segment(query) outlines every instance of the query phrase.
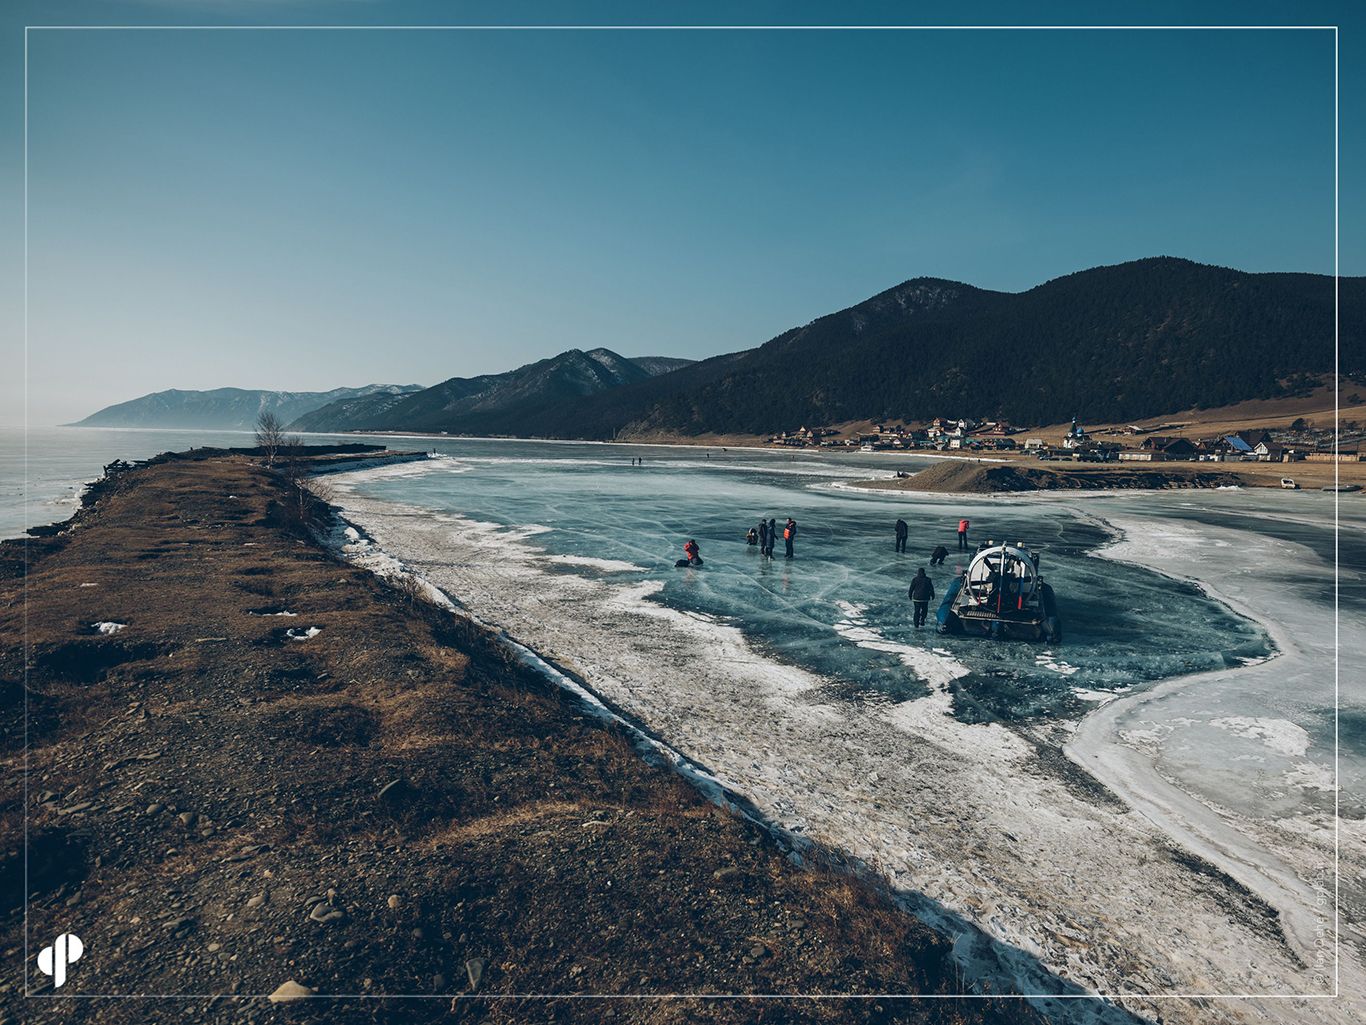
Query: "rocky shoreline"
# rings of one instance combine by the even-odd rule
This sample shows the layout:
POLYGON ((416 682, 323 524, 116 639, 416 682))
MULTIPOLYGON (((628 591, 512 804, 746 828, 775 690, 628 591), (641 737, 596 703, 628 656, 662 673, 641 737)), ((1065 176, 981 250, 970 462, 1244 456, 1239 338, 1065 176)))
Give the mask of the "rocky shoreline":
POLYGON ((1267 484, 1265 480, 1255 480, 1232 471, 1169 467, 1141 468, 1126 466, 1049 468, 1016 464, 990 464, 956 460, 936 463, 908 477, 851 482, 851 486, 875 490, 899 490, 942 493, 984 494, 1068 490, 1145 490, 1234 487, 1267 484))
POLYGON ((485 631, 334 556, 315 536, 329 511, 285 475, 240 454, 199 454, 132 466, 90 489, 79 514, 48 536, 0 544, 0 651, 4 908, 0 1020, 143 1022, 153 1006, 186 1022, 255 1021, 279 1015, 273 1003, 289 996, 292 1021, 844 1021, 1029 1022, 1038 1016, 1019 999, 949 999, 965 986, 946 941, 865 881, 809 863, 797 867, 765 829, 710 802, 673 772, 640 759, 630 737, 515 660, 485 631), (59 995, 156 996, 168 1001, 32 999, 57 995, 24 955, 24 880, 30 949, 75 931, 87 950, 59 995), (660 1000, 654 994, 820 993, 929 993, 933 1000, 660 1000), (527 994, 633 995, 632 1000, 532 999, 527 994))

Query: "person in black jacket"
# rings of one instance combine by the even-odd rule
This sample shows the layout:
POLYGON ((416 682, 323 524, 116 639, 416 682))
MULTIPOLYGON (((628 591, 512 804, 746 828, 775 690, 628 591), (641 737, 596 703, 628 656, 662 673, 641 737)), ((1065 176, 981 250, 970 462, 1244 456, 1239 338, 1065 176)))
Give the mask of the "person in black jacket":
POLYGON ((943 565, 948 553, 946 547, 941 544, 933 550, 930 562, 931 566, 943 565))
POLYGON ((926 574, 924 568, 919 568, 908 590, 908 596, 912 601, 914 609, 914 627, 921 628, 926 622, 929 602, 935 597, 935 589, 932 581, 926 574))
POLYGON ((758 542, 762 556, 769 556, 770 537, 768 524, 767 520, 761 518, 758 524, 758 542))
POLYGON ((897 518, 895 525, 895 551, 898 553, 905 553, 908 534, 908 525, 903 519, 897 518))

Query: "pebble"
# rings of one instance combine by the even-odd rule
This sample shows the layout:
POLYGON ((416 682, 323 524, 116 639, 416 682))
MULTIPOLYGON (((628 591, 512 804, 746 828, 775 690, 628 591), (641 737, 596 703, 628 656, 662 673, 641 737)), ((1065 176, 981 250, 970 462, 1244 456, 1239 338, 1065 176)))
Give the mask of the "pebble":
POLYGON ((310 913, 310 919, 321 924, 329 924, 340 920, 345 916, 342 911, 324 902, 315 905, 310 913))
POLYGON ((160 814, 166 807, 160 803, 153 803, 147 807, 145 814, 150 816, 160 814))
POLYGON ((477 990, 487 963, 487 959, 480 957, 469 959, 464 963, 466 968, 471 990, 477 990))
POLYGON ((272 1003, 288 1002, 311 996, 315 994, 314 990, 293 980, 288 980, 269 995, 268 1000, 272 1003))
POLYGON ((246 903, 247 908, 256 908, 262 906, 267 900, 267 893, 262 893, 251 897, 246 903))
POLYGON ((399 908, 401 902, 400 897, 396 894, 392 894, 387 899, 387 906, 391 909, 395 909, 399 908))
POLYGON ((183 812, 179 814, 178 818, 182 825, 189 827, 193 825, 197 817, 196 813, 192 812, 183 812))

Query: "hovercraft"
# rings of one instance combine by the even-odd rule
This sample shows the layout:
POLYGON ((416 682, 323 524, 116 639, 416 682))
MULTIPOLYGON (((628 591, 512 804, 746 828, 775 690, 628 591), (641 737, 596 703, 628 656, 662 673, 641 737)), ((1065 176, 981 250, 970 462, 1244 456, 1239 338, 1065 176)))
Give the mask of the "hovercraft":
POLYGON ((989 637, 1060 642, 1063 636, 1052 588, 1040 576, 1038 554, 1030 551, 1022 542, 1013 545, 988 542, 973 557, 965 572, 949 586, 937 612, 938 632, 942 634, 955 633, 989 637))

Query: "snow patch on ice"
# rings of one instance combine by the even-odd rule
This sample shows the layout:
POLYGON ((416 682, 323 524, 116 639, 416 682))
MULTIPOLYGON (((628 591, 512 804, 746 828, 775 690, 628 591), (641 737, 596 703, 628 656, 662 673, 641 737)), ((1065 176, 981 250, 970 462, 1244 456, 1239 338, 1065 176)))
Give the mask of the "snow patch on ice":
POLYGON ((125 629, 128 624, 110 621, 102 621, 91 624, 93 629, 97 630, 100 634, 109 635, 115 634, 125 629))
POLYGON ((1064 660, 1056 659, 1051 652, 1046 651, 1038 654, 1035 659, 1035 665, 1039 668, 1055 672, 1065 676, 1070 676, 1076 673, 1080 667, 1072 665, 1064 660))
POLYGON ((1276 752, 1289 756, 1303 756, 1309 747, 1309 734, 1305 729, 1286 719, 1237 716, 1215 718, 1210 721, 1211 725, 1242 737, 1260 741, 1276 752))
POLYGON ((1338 789, 1333 773, 1328 767, 1310 762, 1303 762, 1295 765, 1282 776, 1287 785, 1307 790, 1313 790, 1332 793, 1338 789))
POLYGON ((556 564, 594 569, 604 572, 645 572, 645 568, 624 560, 606 559, 575 555, 549 555, 547 561, 556 564))
POLYGON ((841 600, 834 602, 847 618, 834 623, 834 629, 839 635, 863 648, 894 654, 924 682, 937 689, 944 689, 954 680, 968 675, 970 669, 941 649, 928 649, 893 641, 868 625, 864 617, 866 607, 841 600))

